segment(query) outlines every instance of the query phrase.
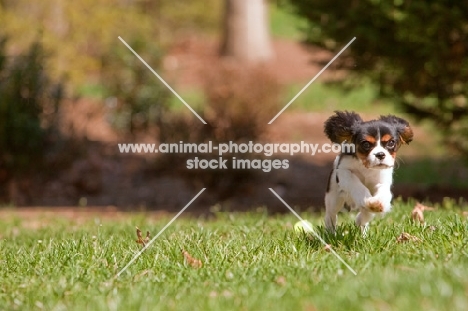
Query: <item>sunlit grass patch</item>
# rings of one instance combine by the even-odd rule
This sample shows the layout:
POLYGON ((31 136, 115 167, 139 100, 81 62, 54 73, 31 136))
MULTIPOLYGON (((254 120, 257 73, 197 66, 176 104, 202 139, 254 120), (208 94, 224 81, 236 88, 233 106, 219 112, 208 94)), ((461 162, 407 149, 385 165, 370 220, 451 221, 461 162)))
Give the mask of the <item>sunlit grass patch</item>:
POLYGON ((322 216, 315 214, 301 213, 302 217, 310 221, 316 231, 359 275, 355 276, 314 236, 298 234, 292 227, 298 221, 292 214, 270 215, 266 212, 236 213, 216 213, 212 219, 201 219, 181 216, 119 277, 114 276, 141 250, 142 245, 137 243, 136 225, 144 232, 149 231, 153 238, 173 216, 154 216, 145 213, 108 218, 97 215, 70 219, 59 216, 40 218, 41 226, 11 215, 0 218, 0 305, 9 310, 83 310, 237 310, 241 309, 302 310, 313 308, 325 310, 373 310, 386 307, 397 310, 465 310, 468 306, 466 298, 468 265, 468 221, 461 208, 455 201, 436 206, 437 210, 426 212, 424 224, 416 224, 411 220, 410 213, 414 202, 407 203, 397 200, 392 212, 373 221, 366 238, 354 224, 354 214, 340 213, 337 235, 332 235, 324 230, 322 216), (184 257, 182 250, 203 263, 201 267, 191 265, 184 257), (398 237, 404 232, 415 239, 399 241, 398 237))

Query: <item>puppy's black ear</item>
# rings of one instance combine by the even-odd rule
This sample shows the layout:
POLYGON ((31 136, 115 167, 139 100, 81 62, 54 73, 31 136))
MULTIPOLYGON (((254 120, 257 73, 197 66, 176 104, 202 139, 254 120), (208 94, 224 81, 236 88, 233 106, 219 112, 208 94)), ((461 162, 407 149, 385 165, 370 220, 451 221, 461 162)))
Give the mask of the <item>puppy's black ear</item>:
POLYGON ((353 112, 343 111, 335 111, 335 114, 326 121, 324 125, 324 131, 327 136, 332 142, 340 144, 345 141, 351 142, 354 132, 353 127, 357 124, 363 122, 363 121, 359 115, 353 112))
POLYGON ((413 131, 407 121, 403 119, 393 115, 389 115, 385 116, 380 116, 379 120, 381 120, 390 124, 396 127, 397 131, 400 136, 401 141, 406 144, 409 144, 413 139, 413 131))

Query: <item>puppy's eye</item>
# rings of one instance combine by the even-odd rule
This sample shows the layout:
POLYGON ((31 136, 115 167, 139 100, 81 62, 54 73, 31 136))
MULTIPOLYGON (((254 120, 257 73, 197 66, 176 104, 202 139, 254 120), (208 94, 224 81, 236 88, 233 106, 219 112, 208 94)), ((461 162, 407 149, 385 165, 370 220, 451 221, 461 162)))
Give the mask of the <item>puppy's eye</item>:
POLYGON ((370 142, 368 141, 364 141, 361 143, 361 147, 365 150, 369 150, 372 146, 370 142))
POLYGON ((390 149, 395 147, 395 141, 393 140, 389 140, 386 145, 386 147, 390 149))

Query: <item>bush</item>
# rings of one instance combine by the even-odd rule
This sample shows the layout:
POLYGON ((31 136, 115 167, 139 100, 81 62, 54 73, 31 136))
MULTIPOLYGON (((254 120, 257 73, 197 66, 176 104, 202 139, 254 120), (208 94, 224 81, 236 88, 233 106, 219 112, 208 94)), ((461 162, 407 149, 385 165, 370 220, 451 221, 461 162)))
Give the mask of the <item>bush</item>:
MULTIPOLYGON (((207 74, 204 88, 206 100, 204 111, 200 113, 208 124, 204 126, 195 116, 183 114, 169 114, 165 116, 163 125, 161 129, 165 143, 184 141, 194 143, 201 143, 211 141, 216 144, 232 141, 239 144, 243 142, 254 141, 261 141, 269 122, 279 109, 278 101, 280 97, 279 92, 280 88, 275 78, 264 67, 242 67, 220 61, 220 64, 213 64, 212 68, 207 74)), ((218 159, 218 154, 203 154, 196 155, 172 154, 163 156, 159 160, 159 167, 169 168, 173 171, 185 175, 195 186, 203 185, 216 195, 218 200, 223 200, 233 195, 247 181, 254 182, 256 172, 252 170, 231 169, 228 164, 228 169, 208 170, 186 170, 185 165, 187 159, 197 157, 209 160, 213 158, 218 159)), ((247 154, 238 155, 225 154, 222 158, 229 159, 233 156, 249 160, 252 156, 247 154)))
MULTIPOLYGON (((158 79, 132 52, 122 45, 120 48, 109 50, 108 54, 102 60, 103 65, 102 70, 102 82, 108 95, 114 98, 116 104, 112 108, 109 119, 110 123, 117 129, 125 133, 136 134, 139 132, 145 131, 151 126, 160 125, 163 115, 167 109, 167 105, 170 92, 158 79)), ((136 39, 129 42, 129 44, 149 65, 157 71, 162 59, 162 52, 153 45, 146 44, 141 40, 136 39)))
POLYGON ((43 69, 46 61, 46 56, 40 44, 35 42, 24 55, 10 57, 6 56, 7 39, 3 37, 0 41, 0 151, 0 184, 4 184, 14 176, 25 172, 42 164, 42 158, 44 154, 47 132, 53 128, 58 105, 61 99, 61 86, 54 86, 43 69))
POLYGON ((204 87, 206 101, 202 111, 198 112, 208 124, 204 125, 195 117, 191 114, 171 112, 164 114, 161 119, 160 140, 165 143, 184 141, 194 142, 198 143, 210 140, 216 143, 231 141, 239 143, 244 142, 261 140, 269 121, 279 111, 280 87, 276 80, 265 67, 240 67, 236 65, 220 61, 218 64, 213 64, 212 69, 207 72, 204 87))
POLYGON ((279 92, 280 88, 275 78, 262 66, 240 66, 236 64, 228 62, 224 62, 208 73, 205 85, 205 92, 207 99, 207 105, 205 109, 205 116, 206 120, 213 128, 213 132, 214 136, 217 141, 224 141, 231 140, 236 142, 253 140, 254 141, 260 139, 266 128, 267 124, 279 109, 278 101, 280 96, 279 92))
POLYGON ((46 56, 40 44, 36 43, 32 44, 28 52, 24 55, 7 58, 5 53, 7 39, 2 39, 0 45, 0 124, 0 147, 2 154, 0 160, 4 168, 21 170, 26 169, 38 162, 44 150, 44 140, 47 130, 53 126, 53 115, 55 114, 62 95, 60 86, 53 86, 44 70, 46 56))

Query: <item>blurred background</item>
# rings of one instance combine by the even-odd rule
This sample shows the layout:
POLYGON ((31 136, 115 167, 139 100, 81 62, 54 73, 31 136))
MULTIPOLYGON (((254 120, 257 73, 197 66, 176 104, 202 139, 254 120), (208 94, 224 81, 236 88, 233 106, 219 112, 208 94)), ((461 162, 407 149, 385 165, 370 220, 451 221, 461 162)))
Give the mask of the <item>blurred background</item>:
POLYGON ((468 107, 466 98, 468 90, 468 3, 453 1, 360 0, 349 2, 330 0, 291 0, 277 1, 255 0, 88 0, 76 1, 46 0, 34 2, 21 0, 0 0, 0 201, 2 205, 25 206, 90 206, 137 210, 144 209, 179 210, 204 186, 208 190, 195 202, 200 210, 246 210, 263 206, 273 211, 285 209, 267 189, 272 187, 290 204, 299 208, 321 209, 333 154, 303 155, 289 158, 290 167, 265 173, 260 170, 186 170, 185 161, 198 155, 119 154, 118 143, 204 142, 248 141, 290 143, 295 142, 324 143, 323 122, 336 110, 355 110, 366 119, 389 113, 407 118, 415 129, 415 141, 401 149, 394 187, 394 195, 438 202, 468 198, 468 107), (203 125, 119 40, 119 35, 182 96, 209 124, 203 125), (358 39, 271 125, 267 124, 328 61, 354 37, 358 39))

